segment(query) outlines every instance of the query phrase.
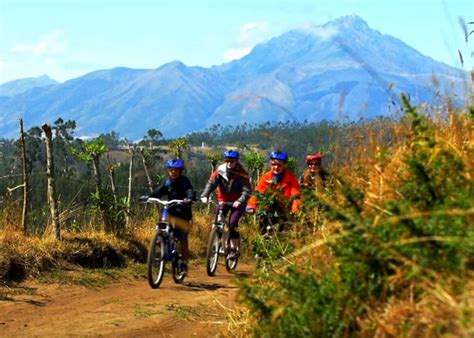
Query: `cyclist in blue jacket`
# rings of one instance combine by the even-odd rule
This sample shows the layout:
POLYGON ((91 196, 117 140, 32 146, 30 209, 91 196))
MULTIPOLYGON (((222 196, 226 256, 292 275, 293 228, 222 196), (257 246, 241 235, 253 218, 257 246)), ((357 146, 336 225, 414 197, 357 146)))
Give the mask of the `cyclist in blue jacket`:
POLYGON ((191 227, 192 213, 191 203, 196 200, 196 194, 189 179, 183 175, 184 165, 184 161, 180 159, 171 159, 166 162, 166 166, 168 169, 168 177, 159 188, 152 192, 150 197, 159 198, 166 196, 168 200, 177 199, 184 200, 184 204, 178 204, 174 205, 169 208, 169 217, 170 223, 174 225, 175 229, 175 236, 180 240, 182 257, 184 264, 181 268, 185 271, 187 271, 187 263, 189 258, 188 233, 191 227))

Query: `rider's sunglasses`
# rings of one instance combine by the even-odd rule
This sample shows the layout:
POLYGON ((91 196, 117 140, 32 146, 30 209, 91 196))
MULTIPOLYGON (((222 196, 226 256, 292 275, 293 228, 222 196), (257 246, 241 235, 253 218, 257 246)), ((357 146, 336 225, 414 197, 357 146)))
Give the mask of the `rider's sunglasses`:
POLYGON ((271 165, 273 167, 282 167, 282 164, 281 164, 277 162, 272 162, 271 165))
POLYGON ((225 159, 225 162, 228 163, 234 163, 237 161, 234 159, 225 159))

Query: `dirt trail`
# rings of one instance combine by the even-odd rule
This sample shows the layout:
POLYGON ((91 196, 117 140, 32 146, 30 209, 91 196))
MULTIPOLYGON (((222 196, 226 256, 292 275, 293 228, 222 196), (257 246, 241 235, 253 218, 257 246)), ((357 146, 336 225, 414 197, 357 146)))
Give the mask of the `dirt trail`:
POLYGON ((144 337, 148 336, 169 337, 204 337, 221 336, 226 327, 226 314, 223 308, 233 307, 237 289, 233 281, 237 278, 244 278, 252 273, 253 265, 239 264, 236 275, 227 273, 224 266, 220 265, 215 277, 208 277, 203 266, 191 266, 189 275, 182 285, 175 284, 170 274, 165 274, 164 280, 159 289, 154 290, 150 288, 146 280, 123 281, 95 289, 63 284, 38 284, 31 282, 22 283, 25 290, 30 290, 29 294, 9 296, 0 300, 0 336, 123 336, 144 337))

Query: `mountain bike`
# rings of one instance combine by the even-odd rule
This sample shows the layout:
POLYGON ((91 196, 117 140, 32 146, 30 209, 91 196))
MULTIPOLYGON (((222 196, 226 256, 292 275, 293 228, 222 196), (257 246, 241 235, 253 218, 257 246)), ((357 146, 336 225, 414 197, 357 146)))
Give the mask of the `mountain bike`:
POLYGON ((283 225, 280 224, 281 218, 277 211, 269 212, 271 211, 260 211, 256 214, 259 221, 260 234, 262 235, 265 240, 271 240, 275 236, 276 236, 283 231, 283 225))
POLYGON ((225 265, 228 272, 234 271, 238 263, 238 255, 230 255, 232 250, 239 250, 237 249, 231 249, 230 246, 229 229, 228 220, 226 220, 223 214, 223 206, 225 205, 232 206, 233 202, 219 202, 218 206, 218 211, 209 236, 206 254, 206 268, 208 276, 214 276, 217 269, 217 267, 220 254, 225 257, 225 265))
POLYGON ((168 210, 172 205, 184 203, 183 200, 176 200, 164 201, 157 198, 150 197, 146 199, 146 203, 154 203, 163 205, 161 220, 156 226, 156 230, 150 243, 147 259, 147 274, 149 285, 154 289, 159 287, 162 281, 164 274, 166 262, 170 262, 171 266, 173 279, 175 283, 182 283, 187 274, 186 269, 182 268, 184 262, 181 257, 180 243, 174 232, 174 225, 169 223, 168 218, 168 210))
POLYGON ((265 261, 271 261, 280 257, 285 248, 284 240, 286 220, 277 210, 269 211, 264 210, 257 213, 260 235, 256 237, 253 243, 253 249, 255 253, 255 260, 258 269, 265 265, 265 261))

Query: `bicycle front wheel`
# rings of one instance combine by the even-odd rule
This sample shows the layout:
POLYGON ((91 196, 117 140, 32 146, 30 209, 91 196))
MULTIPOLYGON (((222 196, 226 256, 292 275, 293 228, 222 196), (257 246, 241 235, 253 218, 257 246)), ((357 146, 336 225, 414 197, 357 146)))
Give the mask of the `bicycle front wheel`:
POLYGON ((165 266, 166 244, 164 237, 157 231, 154 235, 150 244, 147 259, 147 271, 148 281, 151 288, 155 289, 159 287, 162 281, 164 273, 165 266))
POLYGON ((227 255, 226 257, 225 266, 227 271, 230 272, 236 269, 238 262, 238 257, 230 258, 227 255))
POLYGON ((227 226, 226 225, 224 236, 224 243, 227 243, 227 247, 228 249, 226 253, 225 260, 225 265, 226 269, 228 272, 232 272, 237 267, 238 259, 237 252, 232 252, 231 246, 230 243, 230 234, 227 226))
POLYGON ((181 247, 179 241, 175 241, 175 249, 176 251, 173 256, 172 261, 172 274, 174 282, 179 284, 183 282, 186 276, 187 272, 186 270, 183 270, 182 265, 183 261, 181 257, 181 247))
POLYGON ((221 246, 221 235, 217 227, 213 227, 210 234, 208 242, 207 250, 206 255, 206 267, 208 276, 214 276, 217 268, 219 253, 221 246))

